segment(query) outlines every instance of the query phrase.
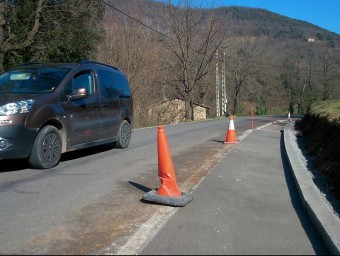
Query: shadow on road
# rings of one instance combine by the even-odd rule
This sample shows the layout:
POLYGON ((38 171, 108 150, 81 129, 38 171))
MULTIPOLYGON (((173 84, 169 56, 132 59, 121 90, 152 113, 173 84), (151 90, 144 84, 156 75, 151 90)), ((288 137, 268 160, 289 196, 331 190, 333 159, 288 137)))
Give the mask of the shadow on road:
MULTIPOLYGON (((109 143, 103 145, 91 147, 91 148, 82 149, 65 153, 61 156, 60 162, 63 162, 85 157, 108 151, 114 149, 115 147, 113 143, 109 143)), ((30 169, 31 167, 28 161, 28 159, 5 159, 0 161, 0 173, 5 172, 18 171, 26 169, 30 169)))

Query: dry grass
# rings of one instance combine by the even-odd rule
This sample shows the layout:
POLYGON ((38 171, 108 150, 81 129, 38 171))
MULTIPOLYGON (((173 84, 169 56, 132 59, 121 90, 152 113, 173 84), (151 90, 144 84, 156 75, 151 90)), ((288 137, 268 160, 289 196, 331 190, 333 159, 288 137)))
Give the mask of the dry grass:
POLYGON ((340 122, 340 100, 330 100, 328 101, 324 101, 314 104, 311 109, 310 114, 326 118, 332 122, 334 121, 339 122, 340 122))

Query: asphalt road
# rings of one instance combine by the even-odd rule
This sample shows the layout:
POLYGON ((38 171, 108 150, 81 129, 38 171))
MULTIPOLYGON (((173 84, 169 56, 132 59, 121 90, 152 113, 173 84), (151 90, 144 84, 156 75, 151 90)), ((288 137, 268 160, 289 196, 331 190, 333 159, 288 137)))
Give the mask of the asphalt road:
MULTIPOLYGON (((27 167, 26 161, 10 160, 0 161, 0 254, 101 254, 118 252, 145 223, 161 216, 163 210, 162 206, 140 202, 142 195, 148 191, 159 186, 157 158, 157 127, 134 130, 129 148, 122 150, 113 148, 108 145, 65 154, 57 167, 47 170, 34 170, 27 167)), ((188 123, 164 127, 166 132, 176 172, 177 180, 183 192, 189 191, 196 187, 218 161, 222 159, 232 146, 223 144, 228 126, 228 119, 222 119, 188 123)), ((251 120, 247 118, 234 118, 235 128, 238 135, 251 128, 251 120)), ((255 117, 254 128, 280 118, 255 117)))
MULTIPOLYGON (((282 128, 286 122, 275 122, 275 123, 252 130, 222 158, 206 176, 198 187, 192 191, 193 201, 184 207, 175 209, 168 209, 168 213, 171 217, 165 217, 150 235, 151 239, 134 247, 133 244, 138 244, 132 239, 116 254, 163 255, 325 255, 330 254, 322 237, 315 227, 314 222, 310 220, 299 197, 285 154, 282 128)), ((305 187, 308 179, 303 179, 302 183, 305 187)))

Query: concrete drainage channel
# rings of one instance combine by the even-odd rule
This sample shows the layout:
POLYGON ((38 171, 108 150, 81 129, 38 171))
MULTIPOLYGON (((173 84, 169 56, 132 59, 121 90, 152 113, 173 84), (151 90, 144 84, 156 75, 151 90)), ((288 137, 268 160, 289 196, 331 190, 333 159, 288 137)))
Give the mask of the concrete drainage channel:
POLYGON ((319 190, 313 182, 305 165, 299 156, 300 152, 296 141, 296 137, 293 132, 295 123, 291 122, 284 126, 284 142, 285 150, 289 163, 290 168, 293 175, 296 186, 299 192, 300 199, 307 213, 325 242, 331 254, 336 255, 340 255, 340 220, 324 199, 319 190))

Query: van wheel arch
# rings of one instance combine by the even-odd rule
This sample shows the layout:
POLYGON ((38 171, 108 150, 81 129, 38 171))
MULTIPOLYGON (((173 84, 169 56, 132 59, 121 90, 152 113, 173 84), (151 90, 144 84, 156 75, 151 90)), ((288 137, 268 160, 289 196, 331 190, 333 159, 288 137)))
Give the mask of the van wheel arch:
POLYGON ((61 157, 62 149, 62 137, 60 132, 55 126, 49 125, 45 125, 39 132, 34 142, 31 153, 28 160, 30 164, 33 168, 40 169, 46 169, 51 168, 55 166, 59 163, 61 157))

